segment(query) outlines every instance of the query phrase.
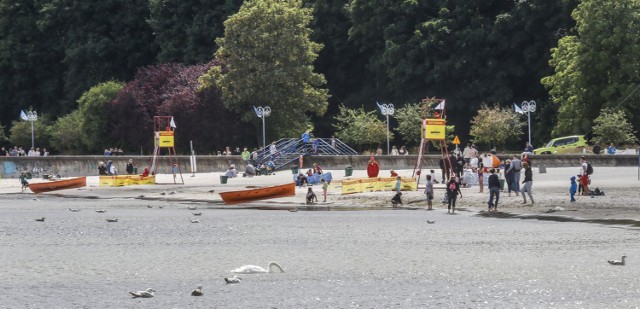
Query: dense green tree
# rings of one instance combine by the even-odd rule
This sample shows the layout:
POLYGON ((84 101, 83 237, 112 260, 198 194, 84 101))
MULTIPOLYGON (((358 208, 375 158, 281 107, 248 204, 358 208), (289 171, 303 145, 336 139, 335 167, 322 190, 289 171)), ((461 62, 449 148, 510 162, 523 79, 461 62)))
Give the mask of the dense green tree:
POLYGON ((219 47, 216 56, 222 65, 213 67, 201 80, 204 87, 217 86, 221 90, 225 106, 233 111, 241 113, 243 121, 255 123, 257 128, 259 120, 255 115, 252 106, 269 105, 273 111, 269 119, 270 128, 267 132, 270 138, 298 136, 307 126, 307 112, 321 115, 326 111, 328 95, 326 89, 321 88, 325 83, 324 76, 313 72, 313 64, 321 45, 310 40, 311 30, 308 26, 312 18, 310 9, 302 7, 300 0, 250 0, 243 3, 238 13, 234 14, 225 21, 225 36, 217 40, 219 47))
POLYGON ((525 125, 519 114, 513 112, 509 109, 504 109, 498 106, 490 107, 483 105, 476 115, 471 121, 472 124, 470 133, 474 138, 475 144, 484 144, 491 147, 504 146, 510 141, 519 139, 523 134, 523 129, 525 125))
MULTIPOLYGON (((351 109, 344 106, 340 106, 339 113, 335 118, 336 137, 343 142, 359 146, 375 146, 386 142, 387 134, 386 123, 376 117, 376 111, 372 111, 366 112, 363 107, 356 109, 351 109)), ((390 141, 394 138, 393 133, 390 133, 390 141)))
POLYGON ((8 141, 9 140, 5 133, 5 126, 3 126, 0 122, 0 143, 3 143, 8 141))
POLYGON ((151 14, 149 22, 154 31, 155 41, 159 48, 158 59, 161 63, 177 62, 185 64, 208 63, 216 49, 215 39, 224 35, 223 21, 230 15, 236 12, 242 3, 242 0, 217 0, 213 1, 199 0, 149 0, 149 6, 151 14))
POLYGON ((409 144, 415 144, 420 142, 421 132, 420 130, 422 121, 422 108, 420 103, 410 103, 396 110, 393 116, 397 121, 399 123, 395 129, 402 137, 405 142, 409 144))
POLYGON ((10 0, 0 0, 0 94, 0 123, 10 123, 18 118, 21 109, 32 108, 40 113, 47 113, 55 115, 61 112, 59 106, 63 96, 61 76, 65 72, 61 63, 64 56, 63 47, 59 40, 57 31, 50 29, 44 29, 39 23, 39 14, 45 1, 25 0, 18 1, 10 0))
POLYGON ((610 108, 604 108, 600 113, 600 115, 594 120, 593 135, 594 133, 593 143, 605 144, 614 143, 614 145, 627 144, 632 144, 637 142, 638 140, 635 136, 635 132, 631 124, 622 110, 615 111, 610 108))
POLYGON ((632 115, 631 122, 640 127, 640 105, 636 104, 640 97, 640 92, 636 92, 640 77, 640 63, 637 59, 640 48, 640 15, 636 12, 640 11, 640 0, 608 1, 583 0, 574 11, 572 15, 576 22, 576 33, 559 40, 557 48, 553 49, 553 56, 550 62, 556 73, 541 80, 548 89, 554 102, 560 105, 557 124, 554 130, 554 135, 561 135, 579 133, 587 133, 603 107, 620 108, 632 115))
POLYGON ((74 110, 74 111, 64 116, 57 119, 50 129, 51 140, 51 144, 56 153, 63 154, 73 154, 77 155, 86 153, 86 147, 83 141, 85 133, 82 127, 84 121, 83 116, 80 110, 74 110))
MULTIPOLYGON (((32 141, 32 131, 31 122, 29 121, 16 120, 12 124, 9 138, 11 143, 16 146, 23 147, 27 151, 30 149, 32 141)), ((34 122, 34 141, 35 147, 44 148, 50 148, 51 134, 50 135, 51 124, 49 116, 42 114, 38 114, 38 120, 34 122)))
POLYGON ((125 84, 118 82, 110 81, 94 86, 82 95, 78 101, 78 109, 82 121, 78 123, 83 133, 81 141, 87 150, 91 153, 100 153, 101 149, 109 146, 108 136, 109 128, 109 116, 111 113, 111 103, 123 88, 125 84))
POLYGON ((92 1, 70 0, 49 0, 44 6, 39 24, 50 33, 57 35, 64 50, 64 58, 62 62, 65 67, 63 78, 67 102, 66 111, 73 109, 76 100, 91 87, 101 82, 112 80, 128 81, 132 78, 137 68, 154 63, 156 56, 156 47, 151 27, 147 23, 149 16, 149 9, 148 0, 114 0, 92 1))

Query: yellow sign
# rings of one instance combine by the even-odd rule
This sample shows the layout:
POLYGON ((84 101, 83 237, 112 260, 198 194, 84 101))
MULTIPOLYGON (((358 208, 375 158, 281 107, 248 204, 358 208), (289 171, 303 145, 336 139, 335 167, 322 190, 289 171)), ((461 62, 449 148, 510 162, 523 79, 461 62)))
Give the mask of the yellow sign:
MULTIPOLYGON (((347 194, 378 191, 394 191, 397 180, 395 177, 379 177, 377 178, 365 178, 346 180, 342 180, 342 194, 347 194)), ((416 178, 402 178, 401 191, 416 191, 417 187, 416 178)))
POLYGON ((454 137, 454 139, 452 143, 456 145, 459 145, 460 143, 460 141, 457 135, 454 137))
POLYGON ((156 132, 156 146, 158 147, 165 148, 174 147, 174 132, 172 131, 160 131, 156 132))
POLYGON ((424 119, 423 122, 423 135, 425 139, 430 140, 445 140, 446 120, 442 119, 424 119))

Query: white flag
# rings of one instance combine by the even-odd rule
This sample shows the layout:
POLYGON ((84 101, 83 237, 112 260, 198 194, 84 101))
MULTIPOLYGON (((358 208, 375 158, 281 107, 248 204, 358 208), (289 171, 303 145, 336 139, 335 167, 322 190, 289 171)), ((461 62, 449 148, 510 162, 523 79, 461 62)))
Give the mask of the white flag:
POLYGON ((524 113, 520 107, 514 103, 515 112, 522 114, 524 114, 524 113))
POLYGON ((435 108, 437 110, 444 110, 445 108, 445 101, 447 100, 444 100, 438 104, 435 108))
POLYGON ((175 129, 177 128, 175 122, 174 123, 174 119, 172 116, 170 123, 170 127, 174 129, 175 129))
POLYGON ((20 117, 21 119, 26 121, 28 120, 27 116, 23 110, 21 110, 20 117))

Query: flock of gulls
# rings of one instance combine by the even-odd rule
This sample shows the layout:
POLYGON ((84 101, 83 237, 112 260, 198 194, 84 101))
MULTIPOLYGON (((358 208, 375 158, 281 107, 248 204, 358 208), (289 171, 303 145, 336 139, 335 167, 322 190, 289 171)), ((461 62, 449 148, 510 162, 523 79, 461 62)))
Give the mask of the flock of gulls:
MULTIPOLYGON (((232 272, 238 274, 247 274, 268 273, 272 273, 274 268, 277 268, 281 273, 285 272, 283 268, 279 264, 275 262, 270 262, 266 269, 259 266, 253 265, 248 265, 242 266, 231 271, 232 272)), ((151 288, 147 288, 146 290, 138 291, 130 291, 129 294, 134 298, 150 298, 155 296, 156 289, 151 288)), ((241 283, 242 278, 238 277, 238 275, 235 275, 231 277, 225 277, 224 280, 227 284, 237 284, 241 283)), ((191 296, 203 296, 204 294, 202 285, 200 285, 191 292, 191 296)))

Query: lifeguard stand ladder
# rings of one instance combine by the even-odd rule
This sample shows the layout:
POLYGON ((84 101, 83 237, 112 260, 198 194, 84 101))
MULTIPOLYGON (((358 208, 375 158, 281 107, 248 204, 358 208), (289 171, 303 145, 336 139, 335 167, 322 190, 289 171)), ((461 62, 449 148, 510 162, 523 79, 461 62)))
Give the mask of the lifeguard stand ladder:
POLYGON ((430 98, 422 99, 422 114, 421 139, 417 159, 414 168, 412 177, 417 177, 417 185, 419 185, 421 172, 423 165, 427 142, 433 140, 438 141, 441 152, 442 158, 448 160, 449 166, 452 166, 449 155, 446 140, 446 118, 445 99, 430 98))
POLYGON ((172 116, 154 116, 154 148, 150 171, 156 176, 158 169, 158 159, 161 155, 162 149, 167 149, 170 164, 169 167, 173 175, 174 183, 178 183, 177 178, 178 174, 182 185, 185 183, 182 175, 180 166, 176 151, 175 149, 174 134, 176 127, 172 116))

